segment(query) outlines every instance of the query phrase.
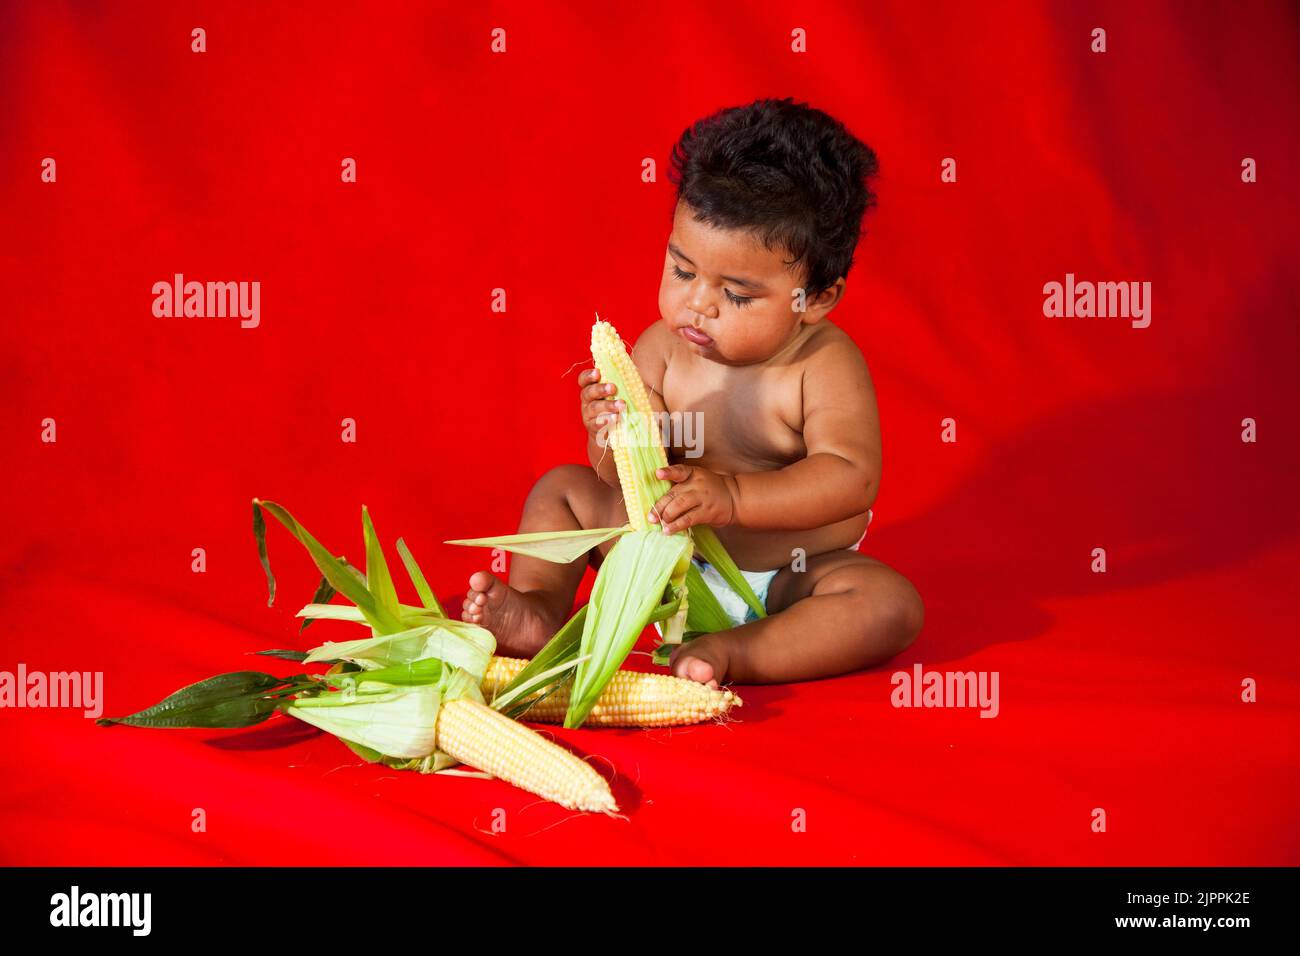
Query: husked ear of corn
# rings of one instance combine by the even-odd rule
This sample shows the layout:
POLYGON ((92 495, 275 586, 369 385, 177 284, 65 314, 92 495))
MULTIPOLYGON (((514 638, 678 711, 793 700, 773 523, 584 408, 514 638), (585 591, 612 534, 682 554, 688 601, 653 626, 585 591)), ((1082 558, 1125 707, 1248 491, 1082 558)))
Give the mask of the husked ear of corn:
MULTIPOLYGON (((656 476, 656 470, 668 464, 660 430, 644 382, 612 324, 596 319, 591 332, 591 354, 603 381, 615 384, 615 397, 624 399, 625 408, 613 426, 606 431, 609 446, 613 451, 626 511, 633 532, 659 529, 662 525, 652 525, 647 517, 650 510, 671 488, 671 483, 656 476)), ((685 581, 692 551, 689 546, 670 575, 673 590, 679 601, 679 610, 664 626, 665 639, 671 643, 680 643, 683 638, 689 602, 685 581)), ((687 532, 677 532, 692 541, 687 532)))
MULTIPOLYGON (((666 675, 618 670, 606 685, 586 719, 586 725, 605 727, 663 727, 688 725, 718 718, 744 702, 729 689, 714 689, 700 683, 666 675)), ((530 663, 521 659, 496 657, 489 664, 481 689, 489 702, 530 663)), ((570 701, 569 689, 565 686, 532 705, 519 719, 544 723, 562 723, 570 701)))
POLYGON ((596 812, 615 813, 618 808, 606 781, 592 766, 569 751, 545 739, 526 726, 470 698, 463 698, 442 704, 437 721, 437 747, 451 757, 569 809, 596 812))
MULTIPOLYGON (((629 522, 633 530, 643 530, 649 526, 647 515, 656 502, 671 489, 671 482, 655 477, 657 469, 668 465, 661 434, 643 381, 614 326, 598 319, 592 328, 591 353, 603 380, 615 384, 617 391, 615 397, 624 399, 626 407, 615 426, 607 431, 610 446, 613 450, 629 522)), ((766 611, 712 529, 707 526, 697 526, 689 530, 693 546, 741 596, 759 618, 766 616, 766 611)), ((680 643, 686 620, 688 588, 682 587, 682 610, 664 629, 667 643, 680 643)), ((684 584, 674 575, 674 586, 684 584)))
POLYGON ((614 398, 624 400, 625 406, 614 425, 606 430, 608 444, 614 456, 629 522, 633 530, 645 530, 649 525, 647 518, 650 509, 671 487, 670 482, 656 477, 656 470, 668 465, 660 431, 643 380, 612 324, 598 319, 591 329, 591 354, 603 382, 615 385, 616 391, 614 398))

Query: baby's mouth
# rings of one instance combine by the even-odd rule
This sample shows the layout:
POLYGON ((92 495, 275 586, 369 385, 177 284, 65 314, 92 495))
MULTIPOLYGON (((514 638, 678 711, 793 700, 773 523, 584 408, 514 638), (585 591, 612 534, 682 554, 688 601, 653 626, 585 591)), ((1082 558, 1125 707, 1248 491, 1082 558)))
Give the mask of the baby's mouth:
POLYGON ((691 327, 682 327, 679 331, 684 338, 697 345, 704 347, 708 347, 714 344, 712 338, 702 332, 691 327))

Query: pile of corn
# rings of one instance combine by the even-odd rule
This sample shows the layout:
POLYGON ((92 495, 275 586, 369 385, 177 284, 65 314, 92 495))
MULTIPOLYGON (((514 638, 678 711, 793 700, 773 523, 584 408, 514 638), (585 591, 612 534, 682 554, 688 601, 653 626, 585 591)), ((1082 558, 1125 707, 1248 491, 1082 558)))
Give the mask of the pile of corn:
POLYGON ((100 723, 155 727, 245 727, 282 712, 330 732, 368 760, 404 769, 438 773, 461 762, 570 809, 613 814, 618 808, 606 780, 585 761, 502 712, 508 708, 530 721, 609 727, 673 727, 721 718, 742 702, 733 692, 661 674, 635 673, 619 668, 648 623, 666 619, 666 640, 681 641, 688 610, 686 581, 695 542, 726 571, 732 564, 708 529, 665 535, 647 520, 647 512, 671 487, 654 472, 668 463, 645 386, 613 326, 598 320, 592 330, 591 353, 604 381, 614 383, 626 407, 609 434, 630 525, 626 528, 534 534, 456 542, 521 550, 551 541, 548 559, 567 563, 602 540, 618 539, 600 567, 590 601, 533 661, 494 657, 495 638, 481 626, 448 619, 401 538, 396 544, 422 606, 400 604, 379 539, 363 505, 366 566, 364 574, 326 549, 279 504, 254 498, 254 531, 273 603, 276 587, 266 554, 264 511, 269 512, 307 548, 324 577, 315 599, 298 616, 352 621, 368 626, 371 638, 338 643, 328 642, 308 652, 266 652, 306 662, 333 661, 328 673, 279 678, 252 670, 220 675, 183 688, 154 706, 127 717, 102 719, 100 723), (354 607, 327 603, 336 594, 343 594, 354 607))

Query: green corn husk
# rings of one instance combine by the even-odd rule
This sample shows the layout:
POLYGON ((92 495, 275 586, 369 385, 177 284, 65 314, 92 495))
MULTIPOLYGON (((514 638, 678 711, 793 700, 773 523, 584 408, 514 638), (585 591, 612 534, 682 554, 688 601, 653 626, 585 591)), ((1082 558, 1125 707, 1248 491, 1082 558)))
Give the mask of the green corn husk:
MULTIPOLYGON (((763 605, 711 527, 700 525, 691 529, 694 539, 695 548, 701 557, 715 568, 723 579, 740 595, 750 609, 760 618, 766 617, 767 613, 763 605)), ((700 579, 700 589, 707 590, 700 579)))
POLYGON ((618 528, 585 529, 551 532, 534 532, 503 536, 447 540, 446 544, 494 548, 538 558, 552 563, 567 564, 585 555, 593 548, 630 530, 630 525, 618 528))
POLYGON ((485 629, 467 622, 441 619, 394 634, 343 642, 327 642, 312 650, 306 658, 307 664, 336 659, 353 661, 366 670, 414 662, 432 658, 460 668, 474 675, 481 681, 485 674, 495 648, 495 641, 485 629))
POLYGON ((728 629, 733 626, 729 617, 713 592, 704 580, 698 565, 692 564, 687 574, 687 588, 692 597, 685 629, 687 633, 710 633, 728 629))
POLYGON ((358 684, 355 693, 333 693, 293 700, 284 707, 286 713, 336 736, 385 756, 408 759, 426 757, 435 750, 437 716, 442 700, 438 687, 431 683, 400 685, 381 683, 358 684))
POLYGON ((412 583, 423 603, 424 608, 436 617, 445 618, 446 614, 429 586, 423 573, 409 549, 402 538, 397 538, 396 545, 412 583))
POLYGON ((665 535, 657 530, 632 531, 620 537, 602 563, 593 586, 578 654, 591 658, 578 665, 564 726, 571 728, 581 725, 611 677, 620 666, 660 605, 667 585, 684 554, 689 554, 690 539, 683 535, 665 535))
POLYGON ((662 642, 652 651, 652 664, 668 667, 672 651, 678 644, 688 642, 699 635, 726 630, 734 626, 712 590, 706 583, 698 566, 692 563, 686 575, 686 590, 690 593, 691 599, 681 641, 670 641, 666 630, 662 642))
POLYGON ((436 718, 442 702, 470 697, 482 703, 481 683, 496 645, 491 633, 475 624, 448 619, 405 543, 399 538, 398 550, 423 607, 401 604, 367 508, 363 507, 362 519, 367 571, 363 577, 340 558, 336 558, 277 503, 254 499, 254 530, 273 601, 274 581, 267 557, 263 509, 278 519, 308 550, 330 588, 327 599, 337 591, 353 602, 352 608, 317 603, 327 593, 323 585, 317 591, 317 601, 298 612, 298 617, 343 620, 371 625, 371 638, 323 644, 302 657, 305 662, 340 661, 360 671, 327 675, 320 684, 345 688, 347 693, 315 693, 284 702, 284 712, 331 732, 367 761, 382 761, 390 766, 436 772, 458 763, 436 749, 436 718))

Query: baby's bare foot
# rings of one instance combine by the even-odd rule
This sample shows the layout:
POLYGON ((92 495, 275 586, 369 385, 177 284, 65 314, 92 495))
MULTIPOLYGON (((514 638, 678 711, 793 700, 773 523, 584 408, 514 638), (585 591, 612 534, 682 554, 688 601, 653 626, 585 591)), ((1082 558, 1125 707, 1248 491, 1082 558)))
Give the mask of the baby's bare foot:
POLYGON ((559 627, 534 595, 517 591, 488 571, 479 571, 471 576, 462 611, 462 620, 484 627, 497 638, 497 656, 532 657, 554 634, 559 627))
POLYGON ((728 655, 725 642, 713 639, 711 635, 702 635, 682 645, 673 651, 670 658, 670 672, 675 676, 700 682, 716 689, 727 677, 728 655))

